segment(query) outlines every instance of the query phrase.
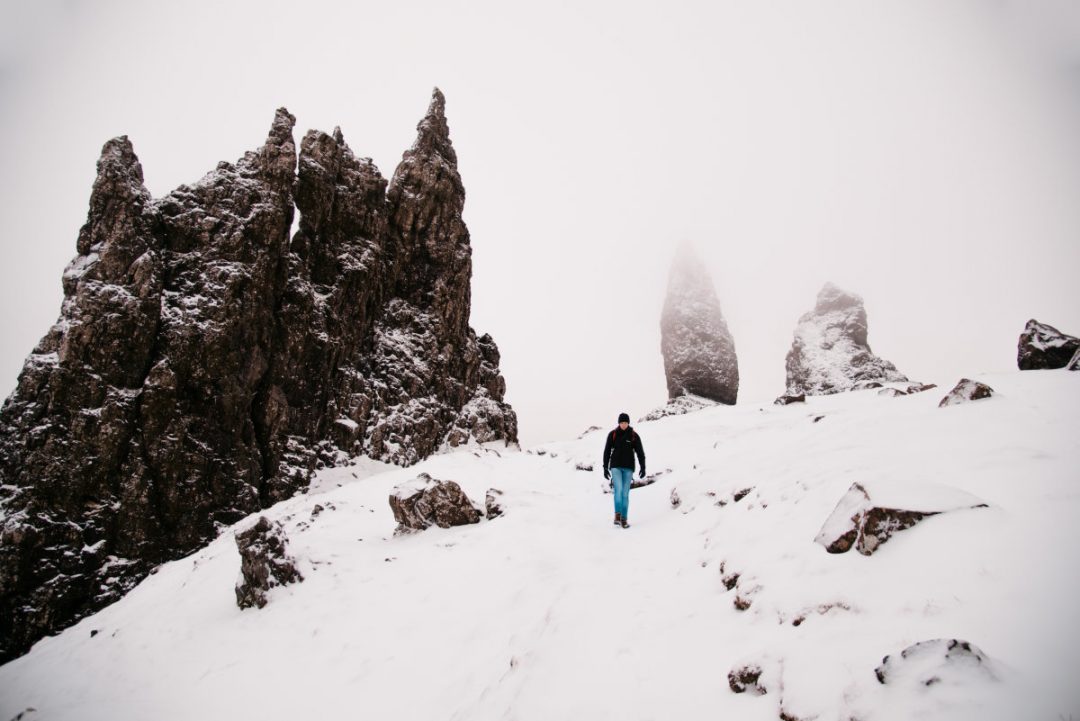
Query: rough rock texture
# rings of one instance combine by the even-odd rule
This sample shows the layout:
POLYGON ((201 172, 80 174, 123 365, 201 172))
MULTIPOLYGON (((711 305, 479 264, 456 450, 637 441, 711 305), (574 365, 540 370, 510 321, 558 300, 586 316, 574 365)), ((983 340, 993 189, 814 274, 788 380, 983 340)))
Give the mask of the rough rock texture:
POLYGON ((905 391, 897 388, 887 387, 889 388, 884 388, 878 391, 878 395, 884 397, 899 397, 908 395, 909 394, 905 391))
POLYGON ((958 383, 939 403, 939 407, 944 407, 992 397, 993 389, 985 384, 967 379, 961 379, 958 383))
POLYGON ((661 320, 661 348, 664 360, 669 399, 690 395, 729 405, 735 405, 739 382, 738 364, 733 340, 722 314, 712 282, 701 263, 685 245, 676 256, 670 272, 667 293, 661 320))
POLYGON ((1017 363, 1020 370, 1055 369, 1067 367, 1080 350, 1080 338, 1064 334, 1053 327, 1031 319, 1027 323, 1018 341, 1017 363))
POLYGON ((795 395, 784 395, 780 396, 774 400, 774 405, 788 405, 796 403, 805 403, 806 398, 805 394, 799 394, 795 395))
POLYGON ((965 641, 954 639, 936 639, 917 643, 903 650, 899 656, 889 655, 884 657, 881 665, 874 670, 880 684, 895 685, 909 685, 925 689, 940 684, 955 686, 974 679, 994 681, 998 676, 993 663, 979 648, 965 641))
POLYGON ((824 524, 815 541, 825 547, 829 553, 844 553, 854 548, 862 555, 870 556, 895 533, 909 528, 926 518, 943 512, 969 508, 981 508, 987 506, 973 496, 951 488, 921 484, 904 484, 898 489, 884 486, 870 489, 864 484, 853 483, 824 524))
POLYGON ((478 523, 484 514, 466 495, 456 482, 437 480, 424 472, 415 479, 395 487, 388 500, 395 518, 399 523, 396 533, 404 533, 423 530, 433 525, 443 528, 478 523))
POLYGON ((478 337, 469 326, 471 251, 462 213, 464 191, 446 126, 443 96, 436 91, 417 138, 388 185, 369 160, 355 158, 339 131, 306 133, 297 159, 292 115, 279 109, 264 146, 155 201, 143 185, 142 169, 127 138, 112 139, 103 148, 86 223, 79 233, 76 256, 63 275, 64 299, 59 319, 27 360, 16 388, 0 412, 0 661, 25 652, 33 642, 116 600, 158 564, 185 555, 209 541, 223 528, 306 487, 315 468, 359 454, 407 466, 443 447, 498 440, 516 443, 516 415, 505 403, 498 348, 489 336, 478 337), (299 231, 289 240, 295 209, 300 209, 299 231))
POLYGON ((761 666, 750 664, 733 669, 728 673, 729 686, 733 693, 749 693, 753 695, 765 695, 768 691, 761 681, 763 671, 761 666))
POLYGON ((665 417, 682 415, 718 405, 716 401, 692 395, 683 395, 669 401, 665 406, 652 411, 638 420, 638 422, 654 421, 665 417))
POLYGON ((1077 351, 1069 362, 1066 366, 1066 369, 1072 371, 1076 371, 1080 370, 1080 350, 1077 351))
POLYGON ((503 515, 504 511, 502 500, 504 493, 500 489, 492 488, 486 492, 485 500, 486 518, 490 520, 503 515))
POLYGON ((238 606, 242 609, 253 607, 263 608, 267 602, 267 592, 273 587, 303 581, 303 577, 297 569, 295 561, 287 552, 288 541, 284 531, 279 523, 269 521, 265 516, 261 516, 253 527, 236 535, 235 539, 241 558, 241 577, 235 588, 238 606))
POLYGON ((815 308, 801 317, 795 329, 793 345, 786 358, 787 384, 787 395, 824 395, 861 388, 874 387, 868 382, 903 382, 908 380, 889 362, 873 355, 867 342, 868 324, 862 298, 846 292, 829 283, 818 294, 815 308))

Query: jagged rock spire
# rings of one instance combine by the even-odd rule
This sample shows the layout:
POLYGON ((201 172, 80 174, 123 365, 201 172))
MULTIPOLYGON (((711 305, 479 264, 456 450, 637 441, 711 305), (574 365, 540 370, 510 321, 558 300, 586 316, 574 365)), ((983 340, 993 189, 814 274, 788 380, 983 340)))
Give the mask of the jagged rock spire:
POLYGON ((672 400, 685 395, 693 395, 724 404, 735 405, 738 392, 739 374, 734 342, 722 313, 712 280, 689 244, 684 244, 679 250, 672 264, 661 322, 661 343, 669 396, 672 400))
POLYGON ((893 364, 872 354, 868 342, 868 322, 862 298, 827 282, 817 297, 815 308, 801 317, 795 329, 793 345, 786 358, 787 382, 787 394, 792 396, 801 394, 821 395, 853 390, 860 382, 903 382, 908 380, 893 364))
POLYGON ((295 118, 283 108, 276 112, 265 144, 154 201, 143 185, 142 170, 127 137, 106 142, 75 259, 65 272, 62 315, 25 363, 17 388, 0 411, 0 503, 6 512, 0 528, 0 662, 22 653, 35 641, 118 599, 159 563, 187 554, 215 537, 220 528, 306 488, 315 468, 362 454, 405 465, 464 442, 517 441, 517 417, 506 403, 497 345, 468 326, 472 251, 461 213, 465 198, 437 89, 414 146, 406 152, 391 189, 370 160, 354 157, 341 132, 305 134, 298 159, 292 134, 295 118), (298 233, 289 241, 294 209, 301 211, 298 233))

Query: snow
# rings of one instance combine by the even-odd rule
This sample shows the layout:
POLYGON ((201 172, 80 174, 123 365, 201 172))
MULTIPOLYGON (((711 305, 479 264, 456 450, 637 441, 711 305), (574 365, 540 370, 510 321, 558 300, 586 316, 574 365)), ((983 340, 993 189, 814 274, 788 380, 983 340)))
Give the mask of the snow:
POLYGON ((125 598, 0 668, 0 719, 32 719, 367 718, 433 720, 537 719, 777 719, 781 713, 804 720, 1080 718, 1080 630, 1074 616, 1080 583, 1080 438, 1080 375, 1061 370, 974 376, 999 392, 987 401, 939 410, 941 390, 888 399, 867 391, 808 398, 805 406, 720 406, 636 425, 652 468, 671 468, 654 484, 631 492, 629 530, 613 527, 611 499, 600 492, 599 476, 574 469, 599 457, 604 439, 600 432, 528 452, 468 450, 439 455, 407 470, 370 462, 320 472, 315 490, 264 512, 283 525, 305 581, 271 590, 267 607, 240 611, 233 590, 240 560, 231 531, 188 558, 164 565, 125 598), (813 538, 855 481, 881 496, 944 507, 979 499, 990 507, 933 516, 898 534, 871 556, 827 553, 813 538), (491 487, 501 489, 505 515, 479 524, 396 537, 387 496, 422 473, 457 482, 475 502, 491 487), (955 663, 930 687, 919 681, 939 657, 919 651, 883 686, 874 673, 885 657, 934 639, 960 639, 977 647, 993 674, 955 663), (766 695, 732 694, 726 674, 744 663, 761 667, 766 695), (722 579, 740 574, 730 591, 722 579), (682 503, 671 508, 673 487, 682 503))

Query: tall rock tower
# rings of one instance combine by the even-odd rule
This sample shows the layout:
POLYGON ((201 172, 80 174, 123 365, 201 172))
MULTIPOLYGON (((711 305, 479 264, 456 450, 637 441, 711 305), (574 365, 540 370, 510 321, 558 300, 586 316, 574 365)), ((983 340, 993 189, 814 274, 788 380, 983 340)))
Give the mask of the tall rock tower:
POLYGON ((908 380, 893 364, 873 354, 867 342, 868 322, 862 298, 828 282, 818 294, 815 307, 800 318, 795 330, 793 345, 786 358, 787 394, 825 395, 854 389, 859 382, 904 382, 908 380))
POLYGON ((661 319, 661 346, 670 401, 688 395, 727 405, 736 404, 739 382, 738 363, 733 339, 724 320, 712 281, 699 259, 687 244, 679 249, 671 268, 666 298, 661 319))
POLYGON ((0 662, 22 653, 33 643, 116 600, 162 562, 187 555, 231 523, 306 488, 315 470, 362 454, 404 466, 442 449, 485 442, 517 443, 517 418, 506 402, 496 343, 470 328, 471 246, 462 217, 464 190, 449 136, 443 95, 436 89, 417 136, 389 185, 369 159, 356 158, 340 133, 307 132, 298 153, 292 136, 294 117, 278 109, 265 144, 232 163, 223 162, 192 186, 184 185, 158 200, 150 197, 130 141, 125 136, 105 143, 75 258, 64 273, 61 316, 27 360, 16 388, 0 412, 0 662), (290 239, 290 226, 299 210, 299 231, 290 239))

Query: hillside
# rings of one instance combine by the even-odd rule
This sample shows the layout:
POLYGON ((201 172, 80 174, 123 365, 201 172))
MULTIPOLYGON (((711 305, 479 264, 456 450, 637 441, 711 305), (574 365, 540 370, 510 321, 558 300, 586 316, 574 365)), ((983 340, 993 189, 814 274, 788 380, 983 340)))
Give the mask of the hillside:
POLYGON ((1080 375, 1064 371, 1031 371, 975 377, 996 390, 993 398, 943 409, 937 404, 957 379, 934 379, 940 387, 908 397, 883 397, 876 389, 808 399, 807 404, 721 406, 637 425, 656 484, 631 491, 629 530, 611 525, 611 497, 600 492, 603 431, 522 452, 480 448, 437 456, 407 470, 369 462, 320 472, 309 494, 276 504, 266 515, 283 522, 305 581, 273 590, 266 608, 240 611, 234 596, 240 561, 232 533, 253 523, 254 515, 188 558, 163 565, 122 600, 34 647, 30 653, 0 668, 0 719, 119 720, 358 718, 435 720, 674 719, 1051 719, 1080 717, 1080 629, 1074 610, 1080 587, 1080 375), (457 481, 475 501, 493 486, 504 491, 505 516, 476 525, 397 536, 387 499, 392 487, 421 473, 457 481), (829 553, 814 539, 855 481, 892 506, 957 507, 897 532, 871 555, 829 553), (732 693, 728 672, 756 664, 765 695, 732 693), (954 638, 973 645, 964 655, 927 647, 899 658, 913 643, 954 638), (874 674, 890 655, 885 685, 874 674), (574 469, 579 462, 598 467, 591 473, 574 469))

